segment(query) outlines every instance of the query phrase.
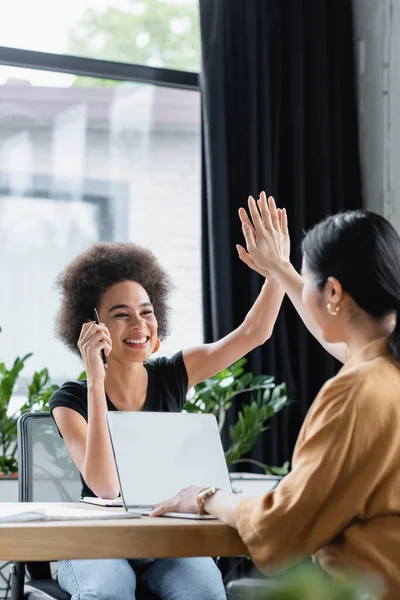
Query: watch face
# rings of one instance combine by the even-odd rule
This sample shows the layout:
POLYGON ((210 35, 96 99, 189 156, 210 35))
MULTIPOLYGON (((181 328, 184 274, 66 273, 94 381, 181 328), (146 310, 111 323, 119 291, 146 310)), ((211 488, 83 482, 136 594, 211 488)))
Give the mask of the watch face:
POLYGON ((208 487, 204 489, 200 492, 199 493, 199 497, 203 498, 213 493, 214 493, 214 488, 211 486, 208 487))

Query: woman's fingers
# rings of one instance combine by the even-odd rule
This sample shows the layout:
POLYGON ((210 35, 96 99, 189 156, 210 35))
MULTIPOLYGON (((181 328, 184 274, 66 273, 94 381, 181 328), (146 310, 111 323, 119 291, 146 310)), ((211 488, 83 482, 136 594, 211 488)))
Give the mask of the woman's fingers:
POLYGON ((265 192, 261 192, 258 204, 261 214, 264 227, 267 231, 272 232, 274 228, 271 217, 270 211, 268 206, 265 192))
POLYGON ((279 221, 276 204, 274 199, 271 195, 268 199, 268 205, 272 223, 275 229, 275 230, 279 231, 280 227, 279 221))
POLYGON ((288 233, 287 216, 285 209, 278 209, 274 200, 271 196, 267 199, 265 192, 262 192, 257 204, 252 196, 249 197, 248 204, 250 216, 244 208, 239 209, 239 216, 242 223, 242 228, 246 243, 247 252, 241 246, 237 246, 240 259, 251 268, 263 275, 267 277, 272 263, 282 257, 287 258, 290 252, 290 242, 288 233))
POLYGON ((88 335, 89 331, 92 330, 92 326, 95 324, 94 321, 90 321, 83 324, 81 330, 78 342, 78 345, 83 342, 88 335))
POLYGON ((154 517, 160 516, 168 512, 176 512, 179 507, 179 503, 176 497, 170 499, 158 504, 154 506, 152 511, 149 516, 154 517))
POLYGON ((102 348, 108 357, 112 349, 112 341, 107 328, 101 328, 97 330, 93 329, 91 334, 86 336, 83 340, 78 340, 78 347, 82 355, 86 354, 91 348, 95 348, 99 353, 102 348))
POLYGON ((239 257, 246 265, 255 270, 256 266, 253 260, 244 247, 240 245, 236 245, 236 248, 238 252, 239 257))
POLYGON ((103 332, 98 332, 98 333, 82 344, 80 346, 83 351, 87 351, 90 348, 95 346, 101 349, 106 347, 111 349, 112 345, 111 338, 103 332))
POLYGON ((248 253, 240 244, 236 246, 240 260, 243 262, 250 268, 261 275, 261 276, 266 278, 268 277, 268 273, 265 269, 259 268, 251 257, 248 253))
POLYGON ((287 212, 285 208, 282 209, 281 224, 281 229, 283 234, 288 235, 289 235, 288 229, 288 225, 287 212))
POLYGON ((257 249, 254 231, 252 227, 246 223, 243 223, 242 228, 244 236, 246 243, 247 250, 251 256, 251 252, 257 249))
POLYGON ((104 350, 105 355, 108 357, 111 353, 112 349, 110 345, 106 342, 102 340, 103 341, 98 342, 87 347, 81 347, 80 351, 85 364, 86 369, 89 370, 93 368, 93 360, 100 360, 100 356, 101 350, 104 350))
POLYGON ((282 208, 277 208, 277 213, 279 225, 279 227, 281 231, 284 235, 289 235, 288 229, 288 225, 287 212, 285 208, 281 209, 282 208))
POLYGON ((156 517, 161 516, 167 512, 173 511, 172 510, 172 508, 165 504, 162 504, 157 507, 153 509, 149 516, 152 517, 156 517))
POLYGON ((248 200, 248 205, 252 223, 256 233, 257 234, 261 233, 264 229, 263 221, 262 219, 256 202, 251 195, 248 200))
POLYGON ((238 212, 240 220, 242 224, 245 223, 247 224, 254 230, 252 223, 247 213, 246 209, 245 209, 242 207, 240 207, 238 212))
POLYGON ((106 335, 110 335, 107 327, 103 323, 98 324, 93 321, 83 324, 78 342, 78 345, 86 343, 89 339, 99 331, 103 331, 106 335))
POLYGON ((81 353, 86 352, 89 348, 93 346, 98 346, 100 350, 102 348, 106 349, 106 347, 112 348, 112 342, 111 337, 104 332, 99 332, 94 335, 82 341, 78 341, 78 347, 81 353), (104 343, 104 346, 100 345, 104 343))

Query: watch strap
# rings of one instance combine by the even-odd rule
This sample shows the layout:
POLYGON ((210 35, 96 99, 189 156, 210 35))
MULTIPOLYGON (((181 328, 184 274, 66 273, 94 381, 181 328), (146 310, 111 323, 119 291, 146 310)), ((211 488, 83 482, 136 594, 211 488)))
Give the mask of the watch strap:
POLYGON ((207 511, 205 510, 204 501, 208 498, 215 494, 218 489, 220 489, 213 486, 209 486, 200 491, 197 495, 198 514, 202 515, 207 514, 207 511))

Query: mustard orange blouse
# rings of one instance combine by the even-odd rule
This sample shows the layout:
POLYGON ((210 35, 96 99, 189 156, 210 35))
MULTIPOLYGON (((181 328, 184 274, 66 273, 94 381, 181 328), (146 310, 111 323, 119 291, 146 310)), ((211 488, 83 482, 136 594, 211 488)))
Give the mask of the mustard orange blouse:
POLYGON ((312 554, 327 571, 353 570, 381 574, 387 586, 386 600, 400 599, 400 367, 390 352, 388 340, 384 338, 374 341, 347 361, 338 374, 324 385, 310 409, 300 432, 293 455, 292 470, 282 481, 277 490, 270 492, 263 497, 243 499, 238 506, 236 516, 238 530, 248 548, 255 563, 261 570, 270 571, 286 562, 312 554))

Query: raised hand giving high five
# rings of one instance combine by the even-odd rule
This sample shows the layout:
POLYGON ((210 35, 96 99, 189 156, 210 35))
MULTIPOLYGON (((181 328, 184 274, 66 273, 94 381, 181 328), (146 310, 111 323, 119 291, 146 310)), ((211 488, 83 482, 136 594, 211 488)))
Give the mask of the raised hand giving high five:
POLYGON ((277 209, 274 199, 270 196, 267 201, 266 194, 262 192, 257 204, 253 197, 249 197, 248 204, 250 218, 244 208, 238 209, 246 242, 246 249, 240 245, 236 245, 241 260, 251 268, 265 277, 271 276, 275 278, 284 267, 289 263, 290 249, 290 240, 288 232, 287 215, 285 209, 277 209))

